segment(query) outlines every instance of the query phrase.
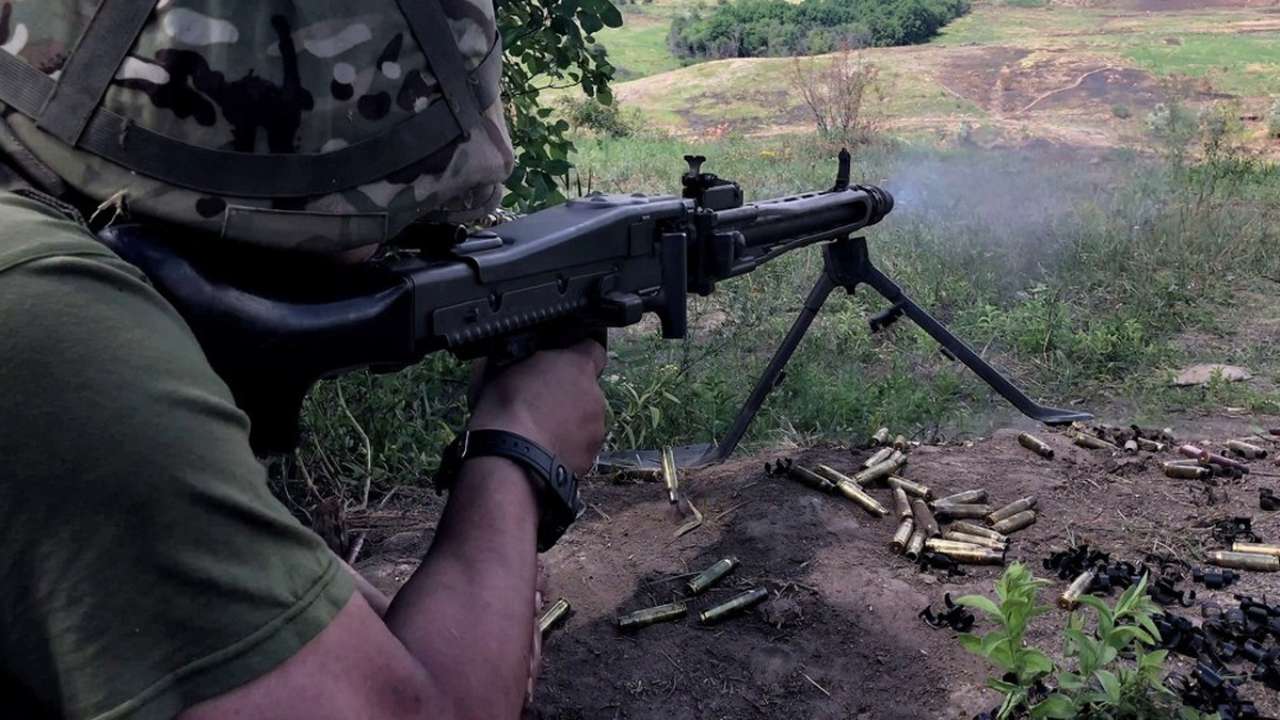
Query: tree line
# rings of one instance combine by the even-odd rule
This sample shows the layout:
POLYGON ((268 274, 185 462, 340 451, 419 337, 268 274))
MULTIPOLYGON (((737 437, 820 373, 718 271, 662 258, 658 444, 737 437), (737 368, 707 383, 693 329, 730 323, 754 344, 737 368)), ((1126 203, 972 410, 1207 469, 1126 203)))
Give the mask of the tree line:
POLYGON ((707 10, 697 10, 675 19, 668 37, 669 48, 678 57, 689 59, 807 55, 824 53, 847 47, 893 46, 922 43, 933 37, 945 24, 970 11, 970 0, 802 0, 798 3, 785 0, 730 0, 707 10))

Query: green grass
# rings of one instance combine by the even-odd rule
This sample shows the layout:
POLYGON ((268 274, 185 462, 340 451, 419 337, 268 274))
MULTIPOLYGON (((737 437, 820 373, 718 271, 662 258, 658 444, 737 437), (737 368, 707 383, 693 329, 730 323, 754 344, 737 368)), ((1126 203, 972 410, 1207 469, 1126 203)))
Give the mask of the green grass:
POLYGON ((625 10, 623 27, 612 29, 606 29, 596 34, 597 40, 607 48, 610 61, 618 70, 617 79, 623 81, 650 76, 681 67, 681 62, 670 54, 667 47, 667 36, 670 29, 670 17, 659 13, 625 10))
POLYGON ((1171 44, 1154 40, 1126 50, 1126 56, 1140 65, 1160 75, 1176 74, 1209 79, 1216 90, 1233 94, 1262 95, 1280 93, 1280 33, 1271 33, 1247 35, 1218 33, 1179 36, 1180 44, 1171 44))

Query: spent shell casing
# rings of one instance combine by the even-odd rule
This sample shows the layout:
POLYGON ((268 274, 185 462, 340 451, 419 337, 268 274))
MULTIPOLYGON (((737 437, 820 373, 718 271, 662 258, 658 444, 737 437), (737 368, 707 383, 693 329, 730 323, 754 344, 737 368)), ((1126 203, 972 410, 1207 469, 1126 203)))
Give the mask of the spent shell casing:
POLYGON ((914 521, 910 518, 905 518, 899 525, 891 541, 891 547, 897 552, 901 553, 906 549, 914 533, 914 521))
POLYGON ((888 514, 888 509, 856 484, 849 480, 838 482, 837 487, 838 492, 854 502, 877 517, 882 517, 888 514))
POLYGON ((699 619, 702 624, 713 624, 752 607, 767 598, 769 591, 765 588, 754 588, 722 604, 699 613, 699 619))
POLYGON ((889 487, 903 490, 910 496, 916 497, 928 500, 932 497, 932 493, 929 487, 922 484, 893 475, 891 475, 885 480, 889 487))
POLYGON ((854 482, 851 477, 825 464, 818 464, 814 466, 813 471, 821 477, 833 483, 838 484, 842 482, 854 482))
POLYGON ((925 542, 926 549, 946 554, 949 551, 975 549, 986 547, 979 544, 953 540, 936 538, 932 538, 925 542))
POLYGON ((874 446, 881 446, 888 445, 889 443, 891 433, 888 427, 880 427, 871 437, 871 444, 874 446))
POLYGON ((1267 457, 1267 451, 1263 448, 1243 441, 1235 440, 1229 440, 1226 444, 1227 449, 1235 454, 1248 459, 1261 459, 1267 457))
POLYGON ((824 492, 831 493, 835 493, 835 483, 828 479, 819 475, 813 471, 798 465, 794 464, 787 468, 787 472, 789 477, 813 488, 824 492))
POLYGON ((560 598, 539 618, 538 625, 538 629, 540 634, 544 635, 553 627, 566 617, 570 609, 570 605, 566 599, 560 598))
POLYGON ((892 446, 894 449, 905 453, 909 451, 910 447, 910 443, 904 435, 899 434, 894 439, 892 446))
POLYGON ((1004 543, 1008 542, 1008 537, 992 530, 972 523, 964 522, 955 522, 950 527, 951 529, 971 535, 984 537, 1004 543))
POLYGON ((665 447, 662 452, 661 461, 662 469, 662 473, 668 493, 670 505, 678 503, 678 470, 675 459, 674 449, 670 447, 665 447))
POLYGON ((1235 552, 1253 554, 1268 555, 1280 558, 1280 545, 1243 542, 1234 542, 1231 549, 1235 552))
POLYGON ((1131 439, 1126 441, 1124 445, 1124 450, 1130 454, 1137 453, 1139 449, 1139 445, 1136 439, 1131 439))
POLYGON ((1027 510, 1000 521, 994 524, 992 529, 999 533, 1007 535, 1026 528, 1035 523, 1037 518, 1035 511, 1027 510))
POLYGON ((942 505, 977 504, 986 502, 989 493, 984 489, 978 489, 954 493, 950 495, 937 499, 934 503, 935 507, 942 505))
POLYGON ((904 490, 900 488, 892 488, 893 500, 896 517, 900 520, 912 518, 912 512, 910 499, 904 490))
POLYGON ((1232 551, 1212 551, 1207 554, 1208 562, 1217 566, 1235 569, 1265 572, 1273 572, 1280 571, 1280 557, 1269 555, 1236 552, 1232 551))
POLYGON ((1097 449, 1118 450, 1119 448, 1112 443, 1100 438, 1084 433, 1078 432, 1073 435, 1073 443, 1080 447, 1088 449, 1097 449))
POLYGON ((991 506, 986 504, 935 504, 934 509, 935 515, 944 519, 979 519, 984 518, 991 514, 992 510, 991 506))
POLYGON ((1005 560, 1005 553, 994 549, 964 544, 956 543, 950 546, 930 548, 935 552, 942 554, 958 562, 969 564, 986 564, 1003 565, 1005 560))
POLYGON ((1019 444, 1046 459, 1053 459, 1054 455, 1054 449, 1042 440, 1034 436, 1029 433, 1023 432, 1018 437, 1019 444))
POLYGON ((1097 573, 1096 569, 1089 569, 1074 579, 1058 600, 1058 606, 1066 610, 1074 610, 1079 606, 1081 597, 1085 594, 1092 583, 1097 573))
POLYGON ((896 450, 891 447, 883 447, 864 461, 862 465, 863 470, 880 464, 888 460, 896 450))
POLYGON ((740 563, 736 557, 730 557, 718 561, 691 579, 686 584, 686 588, 691 595, 699 594, 719 581, 735 568, 740 563))
POLYGON ((917 560, 924 548, 926 540, 926 536, 918 527, 912 534, 904 552, 905 557, 911 560, 917 560))
POLYGON ((938 536, 940 533, 937 521, 933 513, 923 499, 915 498, 912 502, 913 517, 915 521, 917 531, 923 533, 926 539, 938 536))
POLYGON ((967 534, 953 529, 948 529, 942 536, 942 540, 947 540, 1000 550, 1006 549, 1007 543, 992 539, 987 537, 967 534))
POLYGON ((994 511, 987 517, 988 521, 994 524, 1024 511, 1035 509, 1038 503, 1038 499, 1034 496, 1026 496, 994 511))
POLYGON ((899 451, 892 451, 891 456, 882 463, 863 470, 855 475, 852 479, 859 485, 866 485, 886 479, 907 464, 907 456, 899 451))
POLYGON ((1142 437, 1137 437, 1135 441, 1141 450, 1149 452, 1163 452, 1165 448, 1164 444, 1160 442, 1142 437))
POLYGON ((684 601, 671 603, 636 611, 618 618, 617 622, 619 630, 631 630, 641 628, 652 624, 679 619, 687 615, 688 605, 684 601))
POLYGON ((1179 479, 1205 479, 1212 476, 1212 471, 1210 468, 1198 465, 1183 464, 1174 462, 1164 462, 1162 466, 1163 471, 1166 476, 1179 479))

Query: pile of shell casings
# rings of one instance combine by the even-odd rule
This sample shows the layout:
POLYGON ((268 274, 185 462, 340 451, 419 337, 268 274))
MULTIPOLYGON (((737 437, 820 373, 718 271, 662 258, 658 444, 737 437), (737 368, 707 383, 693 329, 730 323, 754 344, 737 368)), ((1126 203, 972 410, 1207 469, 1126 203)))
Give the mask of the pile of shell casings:
MULTIPOLYGON (((730 557, 718 561, 688 580, 684 586, 684 597, 672 602, 632 612, 618 617, 617 624, 619 630, 630 631, 658 623, 681 619, 689 613, 692 598, 701 594, 719 582, 739 565, 738 558, 730 557)), ((768 590, 757 586, 739 594, 728 600, 698 613, 699 622, 705 625, 713 624, 742 613, 758 604, 768 597, 768 590)))

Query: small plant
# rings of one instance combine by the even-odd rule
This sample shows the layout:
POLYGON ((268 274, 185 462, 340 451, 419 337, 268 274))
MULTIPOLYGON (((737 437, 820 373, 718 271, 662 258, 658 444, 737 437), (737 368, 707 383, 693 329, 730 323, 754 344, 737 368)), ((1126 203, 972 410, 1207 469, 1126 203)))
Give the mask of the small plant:
POLYGON ((1272 105, 1269 112, 1268 123, 1268 136, 1273 139, 1280 139, 1280 99, 1277 99, 1272 105))
POLYGON ((874 136, 876 124, 876 104, 883 100, 884 94, 880 83, 878 67, 867 62, 846 46, 844 50, 829 58, 802 60, 798 58, 793 60, 792 87, 798 92, 814 121, 820 138, 829 144, 846 147, 865 144, 874 136))
POLYGON ((602 136, 613 138, 625 138, 633 134, 635 130, 634 124, 625 115, 616 101, 607 104, 593 98, 584 98, 578 99, 567 97, 561 100, 561 106, 567 120, 575 129, 590 131, 602 136))
POLYGON ((1086 595, 1079 601, 1096 615, 1095 628, 1088 632, 1084 613, 1072 613, 1064 633, 1064 662, 1059 666, 1041 650, 1025 645, 1024 634, 1031 619, 1048 611, 1036 598, 1038 589, 1047 583, 1036 579, 1023 565, 1014 563, 995 586, 999 604, 983 596, 964 596, 956 602, 976 609, 996 620, 999 627, 983 636, 968 634, 959 639, 964 648, 987 659, 1005 672, 1001 679, 991 678, 988 684, 1005 695, 995 715, 998 720, 1010 718, 1091 718, 1113 720, 1147 720, 1157 718, 1192 720, 1203 717, 1193 709, 1180 706, 1175 694, 1161 682, 1168 651, 1151 649, 1161 639, 1152 617, 1159 611, 1146 593, 1147 577, 1127 589, 1112 608, 1096 597, 1086 595), (1052 675, 1056 682, 1056 690, 1049 690, 1044 683, 1052 675))

